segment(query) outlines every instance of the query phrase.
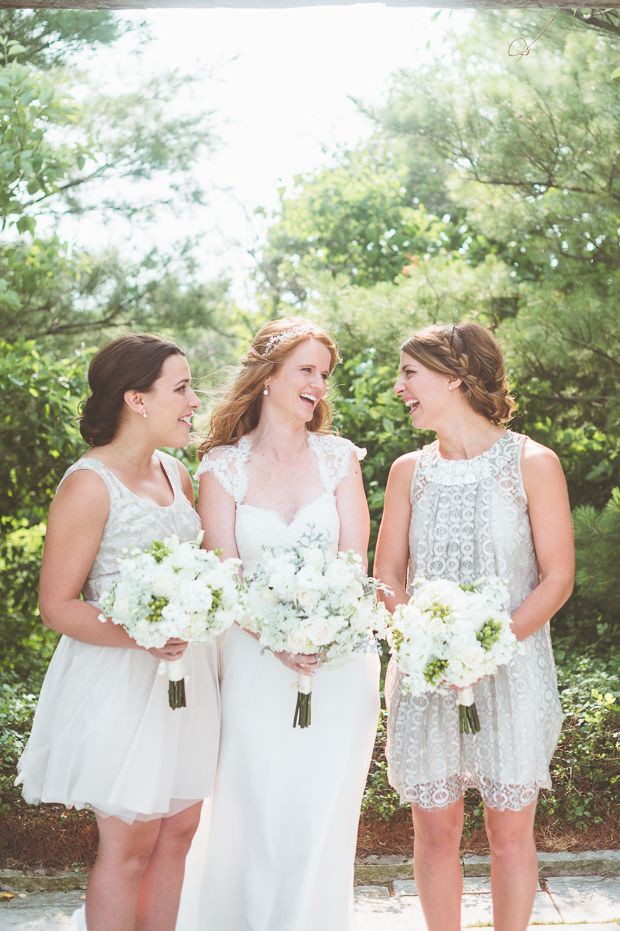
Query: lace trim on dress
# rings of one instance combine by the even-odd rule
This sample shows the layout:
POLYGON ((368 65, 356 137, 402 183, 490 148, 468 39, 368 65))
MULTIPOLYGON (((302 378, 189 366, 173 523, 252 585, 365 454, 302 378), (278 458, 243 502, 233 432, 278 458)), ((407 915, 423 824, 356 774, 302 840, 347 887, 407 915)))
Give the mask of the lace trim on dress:
POLYGON ((205 471, 213 474, 225 491, 232 496, 236 504, 241 504, 247 492, 248 478, 247 471, 245 467, 251 450, 251 441, 248 436, 244 436, 235 444, 216 447, 208 451, 203 457, 194 475, 197 480, 205 471))
POLYGON ((499 811, 520 811, 536 799, 540 788, 549 788, 551 784, 505 785, 484 777, 479 777, 473 774, 456 775, 430 783, 402 787, 399 792, 402 801, 414 804, 423 809, 445 808, 459 800, 468 788, 477 788, 486 806, 499 811))
POLYGON ((366 449, 358 447, 349 440, 343 437, 331 434, 324 434, 308 433, 308 440, 309 446, 316 456, 322 483, 327 490, 334 492, 342 480, 347 476, 350 467, 351 455, 354 453, 359 461, 363 460, 366 455, 366 449))
POLYGON ((517 504, 528 504, 521 473, 520 462, 522 447, 526 437, 506 430, 505 435, 495 442, 488 450, 470 459, 462 460, 449 460, 442 457, 439 452, 439 444, 437 440, 425 446, 413 472, 410 495, 412 503, 418 502, 428 484, 438 484, 446 486, 476 485, 485 479, 496 479, 502 488, 508 492, 517 504))

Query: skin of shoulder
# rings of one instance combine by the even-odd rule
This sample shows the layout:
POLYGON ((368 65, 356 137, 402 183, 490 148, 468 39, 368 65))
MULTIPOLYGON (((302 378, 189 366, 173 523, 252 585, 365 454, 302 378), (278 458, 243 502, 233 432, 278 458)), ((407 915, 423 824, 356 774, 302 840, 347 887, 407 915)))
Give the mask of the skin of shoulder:
POLYGON ((549 482, 560 482, 565 485, 564 473, 559 458, 553 450, 527 436, 523 446, 521 465, 524 484, 528 495, 539 485, 547 486, 549 482))
POLYGON ((183 463, 176 459, 178 469, 183 489, 183 490, 193 508, 195 504, 194 494, 194 490, 191 478, 188 470, 183 463))
POLYGON ((394 461, 390 469, 388 481, 399 492, 404 486, 408 499, 409 489, 415 468, 421 454, 421 450, 415 450, 399 457, 394 461))

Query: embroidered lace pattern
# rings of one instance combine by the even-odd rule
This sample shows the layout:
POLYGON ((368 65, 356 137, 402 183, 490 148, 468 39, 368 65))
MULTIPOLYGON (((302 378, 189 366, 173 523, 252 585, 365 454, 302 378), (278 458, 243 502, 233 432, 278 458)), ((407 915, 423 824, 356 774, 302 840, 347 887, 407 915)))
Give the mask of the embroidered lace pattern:
MULTIPOLYGON (((207 470, 216 477, 226 492, 233 497, 237 506, 243 502, 247 492, 248 484, 247 462, 250 456, 252 446, 251 439, 245 435, 236 444, 216 447, 204 455, 195 474, 196 479, 207 470)), ((316 458, 321 481, 326 490, 334 493, 337 487, 346 476, 350 466, 351 454, 355 453, 358 459, 362 461, 367 451, 358 447, 345 438, 333 435, 325 435, 308 432, 308 443, 316 458)))
MULTIPOLYGON (((519 810, 536 798, 539 787, 550 787, 549 766, 562 721, 548 623, 525 641, 525 653, 493 676, 482 680, 473 688, 481 723, 479 735, 460 735, 456 702, 453 695, 435 695, 413 698, 402 694, 399 670, 390 662, 385 689, 389 713, 387 750, 389 779, 404 800, 426 808, 444 807, 456 801, 468 787, 478 788, 486 804, 495 809, 519 810)), ((482 575, 495 574, 504 578, 511 593, 511 610, 515 609, 538 583, 539 577, 520 466, 523 437, 508 430, 488 451, 469 460, 446 460, 441 457, 437 441, 424 448, 415 469, 411 487, 412 517, 409 537, 410 553, 409 578, 446 578, 467 583, 482 575)))

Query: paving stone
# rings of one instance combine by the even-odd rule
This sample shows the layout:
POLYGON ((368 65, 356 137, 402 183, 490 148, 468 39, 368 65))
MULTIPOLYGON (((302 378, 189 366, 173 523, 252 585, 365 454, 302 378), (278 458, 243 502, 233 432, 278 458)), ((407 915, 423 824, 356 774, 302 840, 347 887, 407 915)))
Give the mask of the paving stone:
POLYGON ((607 878, 588 876, 574 876, 570 877, 550 877, 546 879, 547 887, 564 921, 587 921, 592 920, 605 921, 620 920, 620 878, 607 878))
POLYGON ((362 898, 356 899, 355 910, 355 931, 426 931, 426 926, 419 900, 414 897, 400 898, 392 897, 388 899, 372 898, 362 898))
POLYGON ((414 880, 395 880, 393 884, 394 892, 394 896, 417 896, 418 894, 416 884, 414 880))
POLYGON ((364 886, 356 886, 354 892, 356 897, 389 898, 390 896, 389 890, 387 886, 375 885, 366 885, 364 886))
POLYGON ((0 904, 0 930, 5 931, 68 931, 71 925, 71 915, 83 902, 83 893, 77 892, 51 893, 31 895, 19 894, 14 900, 0 904))
MULTIPOLYGON (((464 927, 475 927, 481 925, 492 926, 493 915, 492 910, 492 901, 490 893, 464 895, 462 902, 462 923, 464 927)), ((561 922, 560 915, 548 894, 541 891, 536 894, 532 916, 532 922, 561 922)))

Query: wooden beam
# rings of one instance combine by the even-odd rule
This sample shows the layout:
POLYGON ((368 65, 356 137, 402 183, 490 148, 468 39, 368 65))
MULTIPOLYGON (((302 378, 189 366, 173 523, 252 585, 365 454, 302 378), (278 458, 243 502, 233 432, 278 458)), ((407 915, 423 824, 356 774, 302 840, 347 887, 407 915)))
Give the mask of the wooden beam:
MULTIPOLYGON (((312 5, 316 6, 347 5, 360 2, 369 3, 377 0, 0 0, 0 8, 19 9, 68 9, 91 10, 115 10, 209 8, 287 8, 312 5)), ((404 7, 434 7, 456 9, 482 8, 491 9, 515 9, 519 8, 548 9, 583 9, 572 0, 383 0, 385 5, 404 7)), ((620 8, 620 0, 588 0, 586 8, 604 10, 620 8)))

